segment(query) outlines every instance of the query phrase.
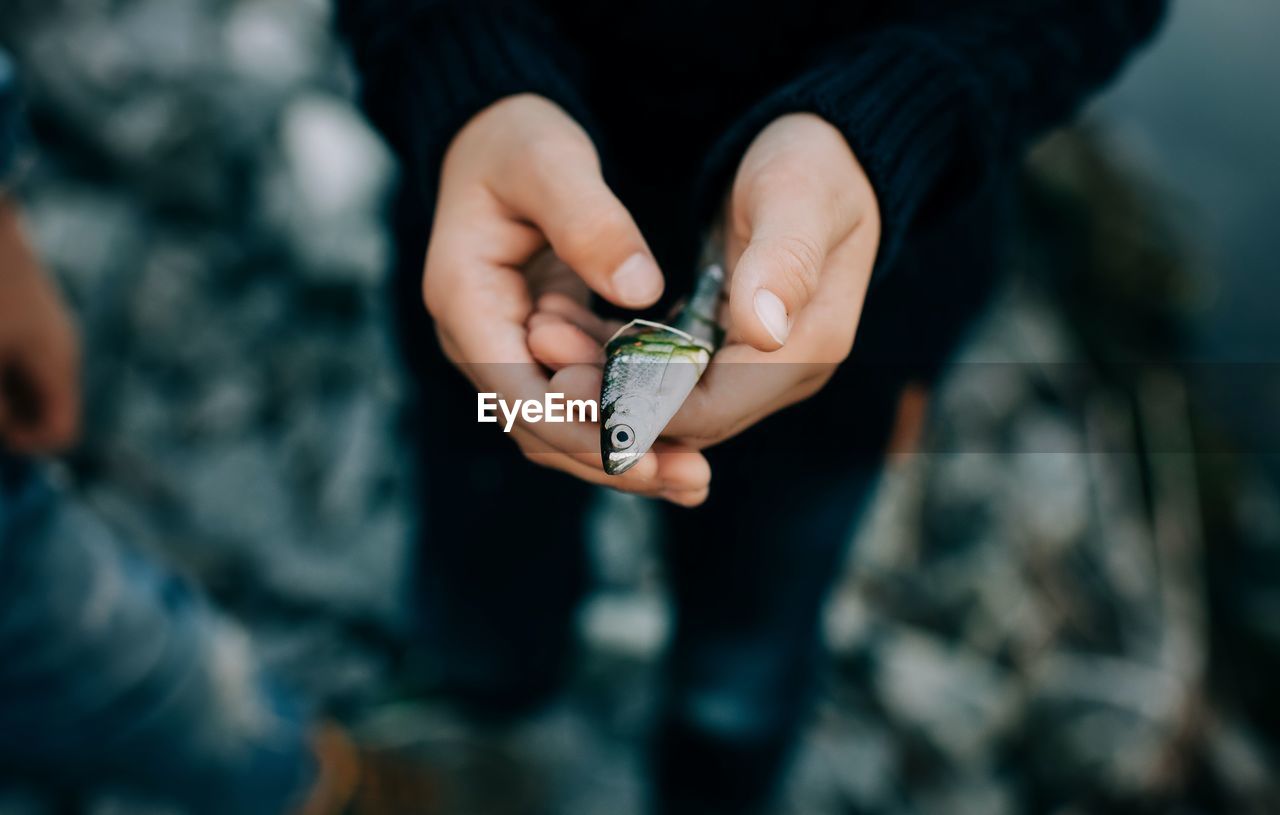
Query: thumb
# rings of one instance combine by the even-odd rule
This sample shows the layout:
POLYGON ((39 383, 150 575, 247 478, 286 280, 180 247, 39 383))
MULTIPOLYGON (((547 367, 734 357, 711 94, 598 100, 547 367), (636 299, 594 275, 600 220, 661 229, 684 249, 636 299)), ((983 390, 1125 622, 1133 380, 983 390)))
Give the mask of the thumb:
POLYGON ((729 299, 731 323, 746 343, 761 351, 775 351, 785 344, 797 314, 812 298, 817 290, 827 254, 835 240, 821 226, 828 219, 821 213, 806 213, 803 207, 796 207, 789 201, 778 201, 755 213, 750 219, 750 240, 733 269, 729 299))
POLYGON ((616 305, 633 308, 651 306, 661 295, 664 284, 661 272, 631 215, 605 183, 593 147, 559 149, 523 163, 517 172, 493 185, 499 198, 536 225, 546 237, 557 256, 575 271, 595 292, 616 305))

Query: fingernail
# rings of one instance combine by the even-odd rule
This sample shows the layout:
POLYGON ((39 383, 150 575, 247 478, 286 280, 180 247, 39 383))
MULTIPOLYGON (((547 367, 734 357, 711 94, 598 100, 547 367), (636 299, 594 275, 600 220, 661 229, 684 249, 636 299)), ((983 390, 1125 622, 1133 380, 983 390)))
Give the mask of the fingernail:
POLYGON ((612 283, 614 290, 620 298, 630 303, 641 304, 648 304, 660 295, 662 287, 662 275, 656 264, 646 253, 636 253, 623 262, 613 274, 612 283))
POLYGON ((784 344, 789 334, 791 325, 785 306, 779 297, 767 289, 761 288, 756 291, 754 298, 754 306, 757 316, 773 338, 780 344, 784 344))

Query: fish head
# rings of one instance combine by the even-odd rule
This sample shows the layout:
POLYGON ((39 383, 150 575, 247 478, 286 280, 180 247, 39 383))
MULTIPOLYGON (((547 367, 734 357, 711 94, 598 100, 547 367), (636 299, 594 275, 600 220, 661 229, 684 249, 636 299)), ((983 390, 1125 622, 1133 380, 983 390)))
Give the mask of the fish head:
POLYGON ((666 423, 659 415, 656 400, 648 396, 638 393, 621 395, 609 405, 604 406, 601 433, 602 462, 606 473, 610 475, 619 475, 630 469, 654 444, 666 423))
POLYGON ((711 349, 685 332, 660 324, 636 319, 623 328, 607 345, 601 400, 601 455, 605 472, 613 476, 626 472, 651 448, 693 389, 709 361, 711 349))

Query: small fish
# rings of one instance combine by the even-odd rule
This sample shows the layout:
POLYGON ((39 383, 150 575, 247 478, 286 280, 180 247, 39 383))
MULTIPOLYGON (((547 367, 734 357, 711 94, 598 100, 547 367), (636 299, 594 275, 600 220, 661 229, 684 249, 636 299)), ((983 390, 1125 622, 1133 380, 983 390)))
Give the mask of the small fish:
POLYGON ((726 276, 721 261, 705 260, 691 297, 668 324, 636 319, 621 328, 606 344, 606 358, 600 403, 602 412, 601 453, 605 472, 613 476, 626 472, 648 451, 693 390, 723 340, 724 332, 716 319, 726 276))

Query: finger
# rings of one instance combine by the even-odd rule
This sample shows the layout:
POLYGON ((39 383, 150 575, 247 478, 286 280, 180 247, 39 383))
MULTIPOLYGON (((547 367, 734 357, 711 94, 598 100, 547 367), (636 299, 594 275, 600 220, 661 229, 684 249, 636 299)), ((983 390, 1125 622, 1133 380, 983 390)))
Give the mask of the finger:
POLYGON ((633 308, 644 308, 656 302, 663 290, 663 276, 631 215, 604 182, 594 149, 574 142, 548 144, 534 143, 510 173, 505 173, 492 181, 492 189, 499 199, 521 217, 533 222, 544 234, 557 255, 575 271, 595 292, 616 305, 633 308))
POLYGON ((530 319, 528 346, 536 360, 553 371, 558 371, 570 365, 587 365, 604 366, 604 352, 602 346, 576 326, 555 315, 542 313, 533 315, 530 319))
POLYGON ((531 331, 536 328, 549 325, 554 326, 563 325, 567 322, 558 315, 540 311, 536 311, 531 314, 526 322, 526 329, 531 331))
POLYGON ((767 355, 743 345, 725 346, 714 358, 704 374, 663 433, 696 449, 703 449, 736 435, 765 417, 806 395, 804 388, 806 378, 830 367, 800 362, 776 364, 764 360, 767 355))
POLYGON ((537 452, 525 453, 539 463, 567 472, 591 483, 625 492, 665 498, 686 506, 695 506, 705 500, 709 491, 710 467, 703 455, 690 449, 677 453, 661 452, 656 448, 645 454, 636 465, 620 476, 607 475, 601 467, 598 452, 587 462, 581 456, 558 453, 545 454, 537 452))
POLYGON ((850 232, 851 225, 843 223, 829 204, 835 197, 823 194, 820 180, 794 181, 790 176, 762 174, 762 178, 745 196, 743 213, 748 239, 732 271, 729 296, 731 323, 742 340, 758 350, 772 351, 782 347, 788 340, 797 315, 810 301, 818 289, 828 252, 850 232))
MULTIPOLYGON (((598 422, 568 422, 563 424, 540 425, 540 437, 555 449, 541 452, 558 452, 579 465, 572 468, 573 473, 592 482, 629 491, 646 491, 652 494, 662 490, 689 491, 704 488, 710 483, 710 466, 702 454, 686 446, 661 441, 632 468, 620 476, 604 474, 600 451, 600 426, 598 422)), ((552 377, 548 387, 549 391, 564 394, 566 399, 594 399, 599 396, 602 374, 599 368, 587 365, 576 365, 561 370, 552 377)))
POLYGON ((561 294, 549 294, 539 298, 537 302, 537 311, 558 315, 576 325, 602 345, 613 336, 621 325, 618 321, 604 320, 583 304, 561 294))
POLYGON ((712 473, 710 464, 702 453, 684 444, 667 440, 659 440, 650 451, 657 459, 659 475, 666 488, 666 492, 685 494, 686 498, 701 495, 700 499, 693 503, 685 504, 691 506, 705 499, 711 481, 712 473))
MULTIPOLYGON (((480 393, 492 393, 509 404, 528 402, 542 403, 550 388, 549 379, 527 348, 527 334, 523 326, 504 323, 490 325, 488 333, 481 337, 470 333, 451 334, 447 331, 441 330, 441 341, 452 361, 480 393)), ((549 432, 555 425, 527 422, 521 414, 516 417, 513 426, 540 440, 552 450, 562 447, 549 432)))
POLYGON ((539 465, 565 472, 589 483, 625 492, 658 497, 667 494, 681 497, 682 502, 692 501, 708 490, 710 479, 710 466, 699 452, 686 448, 678 452, 663 451, 657 448, 649 452, 624 474, 616 476, 608 475, 602 469, 598 450, 566 452, 548 445, 545 441, 528 433, 526 428, 515 428, 511 433, 526 457, 539 465))
MULTIPOLYGON (((437 333, 445 353, 480 392, 494 393, 511 405, 516 400, 542 402, 551 387, 547 375, 529 349, 527 324, 532 316, 532 308, 522 271, 477 253, 479 248, 492 246, 491 242, 469 239, 463 226, 447 232, 429 248, 423 295, 435 320, 437 333)), ((590 443, 581 438, 564 438, 564 425, 526 422, 521 414, 516 424, 552 450, 590 449, 590 443)), ((479 236, 474 224, 484 225, 484 218, 473 223, 471 238, 479 236)))
POLYGON ((585 282, 548 247, 547 246, 523 266, 529 291, 535 298, 552 293, 569 301, 585 305, 590 301, 591 293, 585 282))
POLYGON ((37 431, 45 450, 54 451, 65 449, 75 442, 79 434, 81 409, 80 384, 80 359, 74 329, 67 327, 63 331, 52 332, 43 345, 32 349, 26 366, 42 407, 37 431))
POLYGON ((525 452, 529 459, 540 465, 566 473, 594 485, 607 487, 621 492, 666 500, 684 507, 695 507, 704 502, 709 493, 709 487, 672 488, 664 486, 663 482, 652 479, 620 478, 606 475, 600 470, 590 467, 562 454, 551 453, 525 452))
POLYGON ((778 393, 784 392, 791 387, 788 365, 769 365, 749 362, 753 355, 758 358, 763 354, 742 344, 721 348, 667 427, 666 434, 696 449, 701 449, 720 442, 736 433, 739 424, 749 423, 764 411, 778 393), (773 382, 777 376, 782 376, 785 381, 773 382))
POLYGON ((531 461, 545 467, 565 472, 589 483, 606 486, 626 492, 645 494, 656 494, 667 488, 658 478, 658 468, 656 458, 651 455, 639 461, 635 467, 619 477, 607 476, 600 465, 598 452, 593 456, 582 451, 566 452, 548 444, 543 440, 533 435, 523 426, 512 430, 511 435, 520 447, 522 454, 531 461))
POLYGON ((63 360, 57 349, 51 347, 30 350, 19 367, 11 368, 4 378, 3 408, 0 412, 0 429, 13 448, 21 452, 33 454, 59 452, 74 443, 79 431, 80 404, 77 369, 70 360, 63 360))
MULTIPOLYGON (((554 435, 559 447, 607 478, 613 478, 604 474, 600 443, 601 434, 599 421, 589 422, 569 422, 555 426, 554 435)), ((603 376, 602 368, 593 365, 570 365, 556 372, 551 379, 549 390, 563 394, 566 400, 592 401, 598 404, 603 376)), ((640 469, 642 477, 656 476, 658 462, 652 455, 641 459, 634 469, 640 469)))
MULTIPOLYGON (((683 494, 682 500, 690 500, 710 483, 710 468, 704 457, 690 448, 661 443, 639 460, 636 465, 620 476, 612 476, 604 473, 599 450, 600 425, 594 422, 535 423, 519 422, 512 427, 511 435, 527 458, 538 464, 562 471, 588 482, 628 492, 656 496, 665 491, 683 494)), ((542 387, 541 392, 563 393, 566 399, 595 398, 599 392, 601 372, 594 366, 573 366, 558 373, 542 387)), ((496 366, 471 366, 465 369, 482 390, 519 385, 509 365, 496 366), (496 370, 501 376, 491 376, 496 370)))
POLYGON ((699 449, 725 440, 779 410, 804 399, 819 391, 852 349, 866 292, 866 283, 876 250, 875 230, 858 229, 828 254, 817 297, 810 301, 796 321, 787 344, 777 351, 761 352, 740 341, 725 346, 713 357, 708 369, 665 431, 699 449))
MULTIPOLYGON (((511 433, 520 441, 522 449, 528 457, 547 456, 571 459, 590 469, 597 470, 604 477, 600 453, 600 427, 598 422, 571 421, 566 414, 565 421, 526 421, 522 418, 514 424, 511 433)), ((542 378, 540 388, 531 396, 520 396, 521 391, 496 391, 510 404, 512 397, 541 402, 547 393, 561 394, 567 404, 570 400, 595 401, 600 394, 601 370, 595 366, 570 366, 558 372, 550 379, 542 378)), ((506 370, 512 366, 469 366, 469 374, 483 391, 496 386, 513 384, 513 372, 506 370)), ((634 469, 636 480, 651 479, 656 471, 656 461, 641 460, 634 469)), ((575 469, 575 474, 583 474, 575 469)))
MULTIPOLYGON (((480 392, 492 392, 507 402, 541 402, 553 387, 528 347, 528 325, 534 310, 523 267, 538 250, 543 238, 533 227, 512 219, 493 196, 442 196, 424 269, 423 296, 446 354, 480 392)), ((580 426, 526 421, 522 413, 511 431, 531 458, 548 459, 584 478, 599 470, 600 479, 605 478, 599 459, 599 425, 580 426)), ((635 479, 653 478, 656 461, 637 464, 635 479)), ((598 373, 590 399, 599 395, 598 373)))
POLYGON ((686 508, 691 508, 696 507, 704 503, 709 495, 709 488, 702 488, 702 489, 683 491, 676 491, 666 490, 660 493, 659 497, 670 502, 686 508))

